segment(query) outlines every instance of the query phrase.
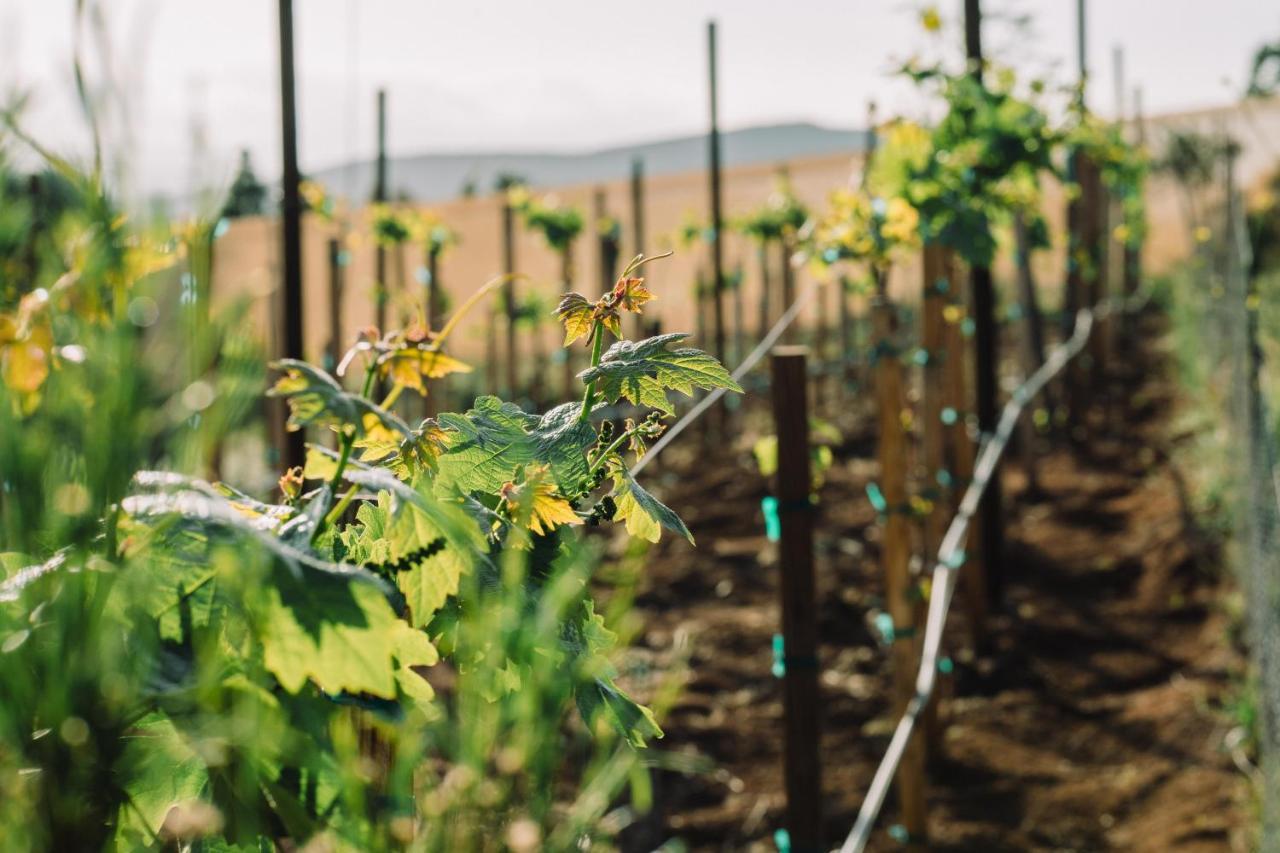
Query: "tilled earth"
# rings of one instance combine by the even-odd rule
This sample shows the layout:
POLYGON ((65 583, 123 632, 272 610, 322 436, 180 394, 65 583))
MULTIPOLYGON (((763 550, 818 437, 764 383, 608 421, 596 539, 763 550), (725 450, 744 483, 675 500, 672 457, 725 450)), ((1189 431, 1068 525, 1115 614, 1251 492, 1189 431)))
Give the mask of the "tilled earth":
MULTIPOLYGON (((929 761, 928 850, 1245 850, 1246 784, 1228 745, 1232 719, 1223 709, 1241 677, 1242 661, 1231 643, 1221 558, 1190 517, 1183 481, 1170 457, 1169 421, 1177 402, 1161 348, 1162 318, 1149 314, 1139 339, 1153 342, 1124 375, 1112 375, 1089 420, 1086 442, 1044 436, 1034 454, 1038 494, 1028 488, 1021 453, 1009 458, 1004 474, 1008 528, 1005 605, 989 619, 990 649, 974 655, 957 594, 947 646, 957 665, 942 685, 941 738, 929 761)), ((673 838, 696 850, 773 850, 772 833, 783 823, 781 688, 771 674, 771 639, 779 624, 776 548, 764 536, 759 503, 768 490, 746 447, 711 448, 695 433, 685 436, 647 477, 698 538, 698 548, 667 538, 646 557, 636 600, 637 649, 626 676, 639 694, 653 696, 683 673, 684 686, 665 710, 667 769, 657 772, 654 809, 624 836, 625 850, 652 850, 673 838)), ((824 403, 846 436, 821 490, 817 548, 826 840, 835 847, 848 831, 893 727, 888 654, 870 627, 870 615, 884 600, 877 562, 879 526, 863 489, 876 475, 867 399, 827 390, 824 403)), ((873 837, 872 850, 902 849, 885 831, 897 818, 892 794, 873 837)))

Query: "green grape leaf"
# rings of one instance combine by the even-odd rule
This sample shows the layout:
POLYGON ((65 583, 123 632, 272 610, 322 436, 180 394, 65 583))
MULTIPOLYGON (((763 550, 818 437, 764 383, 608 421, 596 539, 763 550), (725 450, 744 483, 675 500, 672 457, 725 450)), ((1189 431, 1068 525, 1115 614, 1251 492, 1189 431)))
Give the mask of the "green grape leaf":
POLYGON ((660 537, 660 528, 665 528, 685 537, 691 544, 695 544, 693 536, 678 515, 642 488, 627 469, 619 466, 612 475, 614 485, 613 496, 617 505, 616 517, 624 521, 628 534, 656 543, 660 537))
POLYGON ((477 492, 495 494, 508 482, 512 481, 518 468, 535 464, 549 464, 557 486, 563 495, 575 495, 581 490, 588 471, 587 450, 595 443, 596 435, 590 424, 578 418, 579 404, 569 403, 556 407, 541 417, 525 413, 515 405, 491 396, 477 398, 472 409, 464 414, 444 413, 438 419, 443 431, 445 448, 437 460, 438 467, 437 484, 445 488, 455 488, 465 493, 477 492))
POLYGON ((573 497, 576 491, 589 475, 587 452, 597 441, 597 433, 588 421, 581 419, 581 402, 572 402, 559 405, 544 414, 530 432, 534 442, 534 452, 537 460, 550 465, 553 477, 563 495, 573 497))
POLYGON ((150 530, 152 550, 167 548, 180 553, 189 553, 193 544, 202 548, 217 544, 243 544, 246 540, 255 542, 301 578, 303 568, 315 574, 360 580, 380 590, 385 587, 380 578, 357 566, 327 560, 296 543, 305 542, 312 520, 305 514, 296 514, 284 525, 273 514, 242 507, 206 482, 170 473, 148 471, 135 474, 134 485, 151 491, 127 496, 120 504, 130 522, 150 530))
POLYGON ((399 622, 396 627, 394 640, 397 663, 396 680, 400 690, 422 710, 434 714, 439 713, 433 703, 435 695, 433 689, 426 679, 412 668, 434 666, 439 660, 439 654, 423 630, 416 629, 403 622, 399 622))
POLYGON ((616 672, 608 657, 616 645, 616 635, 605 626, 603 617, 595 612, 594 603, 590 598, 584 598, 575 618, 565 625, 564 644, 575 656, 578 673, 584 680, 575 688, 575 698, 580 713, 589 726, 594 724, 602 713, 606 713, 608 721, 634 748, 644 747, 650 738, 661 738, 663 733, 651 710, 633 700, 614 683, 616 672))
POLYGON ((262 618, 261 633, 265 665, 288 692, 297 693, 309 679, 327 693, 362 693, 388 699, 396 698, 395 661, 396 652, 395 633, 399 620, 384 595, 373 585, 345 578, 315 574, 304 581, 287 572, 276 570, 261 593, 262 618))
POLYGON ((348 558, 365 565, 383 566, 394 573, 394 580, 409 607, 411 624, 425 626, 449 597, 457 593, 461 577, 474 571, 486 558, 487 545, 483 532, 459 501, 416 495, 413 501, 397 505, 388 491, 379 492, 376 504, 364 503, 357 512, 357 523, 342 532, 348 558))
POLYGON ((593 382, 607 401, 614 403, 624 397, 635 404, 657 409, 667 414, 675 413, 666 395, 669 390, 691 396, 696 389, 709 390, 722 387, 738 393, 742 390, 719 361, 703 351, 691 348, 668 349, 668 345, 677 343, 687 338, 686 334, 676 333, 654 337, 640 342, 620 341, 611 346, 598 365, 579 374, 584 381, 593 382))
POLYGON ((175 805, 198 798, 208 786, 208 776, 205 763, 193 749, 186 744, 169 718, 157 712, 145 716, 123 741, 124 749, 113 769, 116 776, 122 781, 130 802, 121 807, 117 823, 117 841, 124 841, 130 836, 140 834, 152 838, 161 828, 170 809, 175 805))
POLYGON ((309 426, 351 428, 362 434, 365 430, 364 417, 370 414, 388 428, 407 437, 413 431, 400 418, 359 395, 345 391, 337 381, 326 372, 303 361, 292 359, 281 359, 271 363, 271 367, 285 373, 268 392, 268 396, 283 397, 290 409, 288 429, 297 430, 309 426))

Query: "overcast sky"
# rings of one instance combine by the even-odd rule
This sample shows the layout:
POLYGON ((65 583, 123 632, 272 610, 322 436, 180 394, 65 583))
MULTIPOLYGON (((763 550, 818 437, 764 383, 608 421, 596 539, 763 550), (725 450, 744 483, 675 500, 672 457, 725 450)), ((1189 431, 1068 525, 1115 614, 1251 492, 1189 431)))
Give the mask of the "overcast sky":
MULTIPOLYGON (((720 30, 722 124, 727 128, 798 119, 836 126, 860 126, 868 99, 878 98, 884 115, 921 109, 910 88, 888 76, 896 61, 933 48, 918 22, 919 3, 883 0, 653 0, 641 3, 607 0, 296 0, 301 166, 309 171, 373 153, 374 90, 385 85, 390 97, 390 147, 393 155, 435 151, 583 149, 699 132, 706 126, 705 21, 716 17, 720 30)), ((250 148, 261 175, 275 176, 279 157, 276 1, 264 0, 109 0, 105 14, 112 50, 108 64, 117 88, 129 92, 132 174, 137 187, 182 193, 193 180, 194 128, 203 128, 204 152, 194 179, 218 182, 230 177, 238 149, 250 148)), ((1142 85, 1149 113, 1220 104, 1240 91, 1253 50, 1264 40, 1280 38, 1280 3, 1266 0, 1092 0, 1088 30, 1093 105, 1105 114, 1114 110, 1112 48, 1123 44, 1129 82, 1142 85)), ((20 89, 33 94, 26 122, 42 139, 64 152, 84 152, 87 136, 74 100, 72 0, 0 0, 0 96, 20 89)), ((988 15, 1031 13, 1033 31, 1017 34, 995 20, 986 35, 990 53, 1041 73, 1056 66, 1063 81, 1074 73, 1075 16, 1073 0, 987 0, 988 15)), ((961 0, 942 0, 937 7, 955 25, 961 0)), ((90 53, 89 79, 102 81, 104 63, 90 53)), ((944 45, 959 50, 959 33, 952 31, 944 45)))

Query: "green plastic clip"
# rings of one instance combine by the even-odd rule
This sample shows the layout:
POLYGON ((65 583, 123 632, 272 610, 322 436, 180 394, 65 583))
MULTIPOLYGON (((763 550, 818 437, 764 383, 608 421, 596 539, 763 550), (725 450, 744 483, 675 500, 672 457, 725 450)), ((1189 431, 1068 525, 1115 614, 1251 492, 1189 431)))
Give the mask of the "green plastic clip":
POLYGON ((874 623, 877 630, 880 633, 882 641, 887 645, 892 644, 895 640, 896 635, 892 617, 888 612, 882 612, 875 615, 874 623))
POLYGON ((781 527, 779 513, 779 506, 777 498, 772 496, 767 496, 761 499, 761 507, 765 523, 765 531, 768 541, 774 542, 780 541, 781 527))
POLYGON ((959 569, 966 562, 967 556, 964 550, 957 550, 948 555, 943 562, 947 567, 953 570, 959 569))
POLYGON ((771 669, 772 675, 776 678, 783 678, 786 674, 785 637, 781 634, 774 634, 772 638, 772 649, 773 661, 771 669))
POLYGON ((937 471, 935 478, 938 485, 945 489, 950 488, 954 480, 951 473, 945 469, 941 469, 937 471))
POLYGON ((964 337, 972 337, 975 331, 976 327, 975 321, 969 317, 965 317, 961 323, 961 332, 964 337))
POLYGON ((778 853, 791 853, 792 849, 791 841, 789 833, 786 829, 779 829, 775 831, 773 838, 778 853))
POLYGON ((939 672, 945 675, 949 675, 953 673, 954 669, 954 664, 951 658, 947 657, 943 657, 938 660, 937 665, 939 672))
POLYGON ((951 407, 945 407, 940 414, 940 419, 943 424, 948 426, 953 425, 957 422, 959 416, 957 410, 951 407))
POLYGON ((882 492, 876 483, 870 481, 866 487, 866 493, 877 513, 885 514, 889 508, 882 492))
POLYGON ((888 832, 891 838, 900 844, 907 844, 911 840, 910 835, 906 828, 901 824, 894 824, 889 827, 888 832))

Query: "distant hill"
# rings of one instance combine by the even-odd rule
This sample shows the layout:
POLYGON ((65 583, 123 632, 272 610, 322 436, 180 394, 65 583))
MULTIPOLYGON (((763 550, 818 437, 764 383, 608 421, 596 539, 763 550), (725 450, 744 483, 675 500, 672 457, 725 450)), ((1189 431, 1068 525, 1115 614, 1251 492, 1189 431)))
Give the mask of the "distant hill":
MULTIPOLYGON (((491 192, 496 178, 501 172, 518 174, 535 186, 559 186, 622 179, 629 175, 633 158, 642 158, 647 176, 689 172, 706 168, 706 136, 699 135, 585 152, 551 153, 523 152, 497 153, 443 153, 390 158, 389 185, 393 198, 403 194, 416 201, 439 202, 460 196, 463 186, 470 183, 480 195, 491 192)), ((866 131, 830 129, 802 122, 749 128, 721 134, 722 158, 725 167, 775 162, 796 158, 864 149, 867 143, 866 131)), ((338 195, 367 198, 374 184, 373 160, 331 167, 312 174, 338 195)))

